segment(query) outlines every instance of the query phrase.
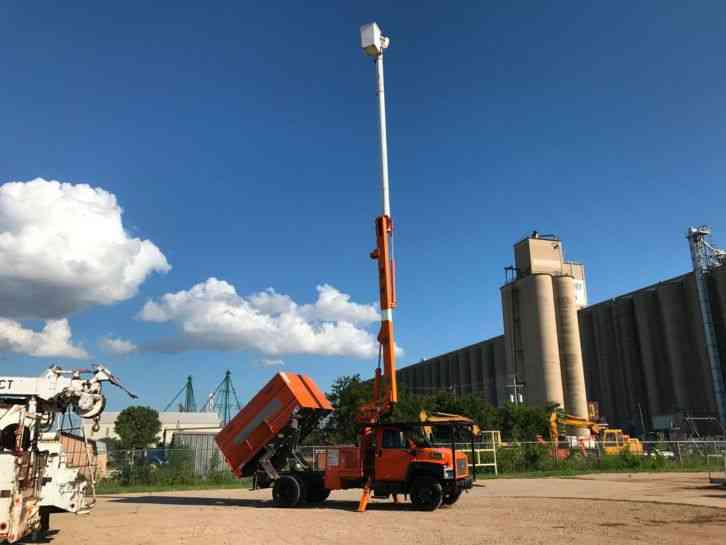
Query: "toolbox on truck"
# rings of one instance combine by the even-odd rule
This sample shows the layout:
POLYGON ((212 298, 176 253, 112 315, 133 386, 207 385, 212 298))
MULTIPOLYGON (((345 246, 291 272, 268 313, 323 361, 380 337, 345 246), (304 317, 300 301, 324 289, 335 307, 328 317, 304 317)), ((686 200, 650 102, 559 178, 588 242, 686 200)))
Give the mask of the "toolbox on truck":
POLYGON ((277 465, 275 458, 289 453, 318 423, 324 416, 332 412, 333 408, 326 397, 309 377, 299 374, 282 372, 275 375, 267 384, 216 436, 215 440, 234 474, 240 477, 253 475, 262 466, 273 467, 277 465))

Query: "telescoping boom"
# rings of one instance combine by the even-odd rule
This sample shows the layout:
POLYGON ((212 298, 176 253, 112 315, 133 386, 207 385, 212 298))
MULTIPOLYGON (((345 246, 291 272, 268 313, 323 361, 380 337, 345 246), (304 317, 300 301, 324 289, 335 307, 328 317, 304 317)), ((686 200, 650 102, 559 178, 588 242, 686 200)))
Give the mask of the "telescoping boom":
POLYGON ((382 199, 382 214, 375 219, 376 249, 369 255, 376 260, 378 268, 379 294, 381 313, 381 323, 378 339, 380 346, 379 366, 376 368, 373 400, 360 408, 358 418, 362 422, 375 423, 384 415, 390 413, 397 400, 396 363, 393 312, 396 305, 395 274, 395 264, 393 254, 393 223, 391 214, 389 182, 383 58, 383 53, 390 43, 389 38, 384 36, 375 22, 361 27, 361 46, 367 55, 373 58, 376 66, 379 120, 380 176, 382 199), (383 376, 381 376, 380 359, 383 359, 383 376))

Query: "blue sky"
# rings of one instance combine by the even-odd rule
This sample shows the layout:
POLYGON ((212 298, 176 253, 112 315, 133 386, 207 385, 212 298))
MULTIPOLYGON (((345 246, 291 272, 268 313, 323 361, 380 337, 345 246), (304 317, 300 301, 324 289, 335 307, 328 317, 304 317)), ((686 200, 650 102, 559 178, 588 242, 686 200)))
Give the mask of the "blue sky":
MULTIPOLYGON (((588 5, 579 1, 542 4, 406 2, 384 5, 225 3, 209 6, 175 3, 64 3, 64 8, 8 1, 0 10, 0 63, 4 74, 0 105, 0 182, 48 179, 103 188, 117 197, 128 235, 152 241, 173 268, 167 273, 149 273, 136 295, 107 305, 95 304, 67 315, 75 342, 109 365, 148 405, 163 406, 192 373, 200 399, 231 369, 241 398, 249 398, 274 370, 259 364, 268 356, 257 351, 194 350, 171 354, 143 350, 118 359, 106 356, 96 346, 100 337, 119 337, 142 345, 173 334, 174 325, 135 319, 147 300, 190 288, 212 276, 227 281, 242 297, 271 287, 302 304, 315 302, 317 285, 328 283, 363 305, 377 299, 375 266, 367 257, 374 244, 373 219, 379 212, 374 65, 358 50, 358 26, 375 19, 392 39, 386 62, 392 204, 396 233, 399 307, 395 321, 404 364, 502 333, 499 293, 514 242, 533 229, 560 234, 568 257, 586 264, 590 302, 595 302, 680 273, 690 268, 685 231, 690 224, 711 224, 716 239, 726 245, 724 127, 726 5, 720 2, 629 2, 588 5)), ((308 373, 325 388, 337 375, 371 372, 375 361, 350 357, 284 354, 285 370, 308 373)), ((56 360, 69 367, 86 364, 72 359, 31 357, 9 351, 0 362, 3 374, 36 374, 56 360)), ((120 408, 127 401, 113 392, 110 406, 120 408)))

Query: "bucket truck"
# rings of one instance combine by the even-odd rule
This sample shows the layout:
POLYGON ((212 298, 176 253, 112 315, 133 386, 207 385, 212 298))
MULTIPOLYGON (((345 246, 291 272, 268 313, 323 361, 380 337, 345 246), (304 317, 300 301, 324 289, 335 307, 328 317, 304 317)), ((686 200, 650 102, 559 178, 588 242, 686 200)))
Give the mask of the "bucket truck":
POLYGON ((388 47, 389 39, 382 34, 376 23, 361 27, 361 48, 376 61, 379 106, 380 160, 383 213, 375 219, 376 249, 369 256, 377 262, 381 317, 378 339, 380 346, 379 365, 375 372, 373 399, 359 408, 357 418, 359 428, 358 445, 329 447, 320 451, 311 463, 300 454, 298 445, 333 408, 324 395, 308 376, 279 372, 215 438, 233 473, 239 477, 252 476, 257 487, 272 487, 274 501, 278 506, 293 507, 303 502, 316 503, 324 501, 333 490, 363 488, 358 511, 365 511, 370 497, 398 499, 399 494, 408 495, 412 503, 422 509, 435 510, 443 504, 453 505, 472 484, 466 453, 456 450, 457 440, 465 436, 465 429, 470 439, 475 425, 471 420, 454 415, 450 418, 429 418, 414 422, 392 423, 390 416, 397 402, 396 361, 393 321, 393 311, 396 305, 394 264, 392 242, 393 224, 390 210, 383 69, 383 50, 388 47), (432 429, 445 432, 447 447, 434 447, 428 439, 432 429))
POLYGON ((32 533, 48 529, 50 513, 61 511, 84 512, 92 506, 86 495, 89 485, 92 491, 93 483, 79 477, 78 470, 66 466, 61 446, 53 430, 57 415, 71 413, 82 419, 97 421, 105 407, 106 399, 102 390, 102 383, 108 382, 121 388, 133 397, 107 368, 99 365, 92 370, 65 371, 56 365, 37 378, 0 376, 0 542, 17 542, 32 533))

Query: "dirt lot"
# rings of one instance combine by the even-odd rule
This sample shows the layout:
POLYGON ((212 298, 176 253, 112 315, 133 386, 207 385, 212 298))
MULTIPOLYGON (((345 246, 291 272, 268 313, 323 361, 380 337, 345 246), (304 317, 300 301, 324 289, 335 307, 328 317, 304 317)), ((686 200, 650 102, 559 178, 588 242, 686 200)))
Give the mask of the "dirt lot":
POLYGON ((55 515, 51 524, 58 530, 52 537, 52 545, 113 545, 242 544, 246 545, 395 544, 408 545, 431 544, 461 545, 496 544, 621 544, 626 543, 723 545, 726 541, 726 490, 710 487, 704 474, 593 475, 568 479, 504 479, 484 481, 452 507, 432 513, 414 511, 407 504, 395 505, 390 502, 372 501, 367 514, 356 514, 358 491, 338 492, 322 507, 279 509, 271 505, 269 491, 203 491, 102 497, 91 516, 55 515))

